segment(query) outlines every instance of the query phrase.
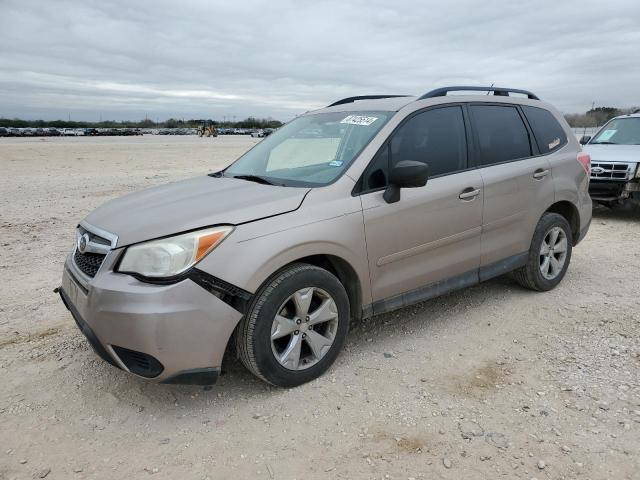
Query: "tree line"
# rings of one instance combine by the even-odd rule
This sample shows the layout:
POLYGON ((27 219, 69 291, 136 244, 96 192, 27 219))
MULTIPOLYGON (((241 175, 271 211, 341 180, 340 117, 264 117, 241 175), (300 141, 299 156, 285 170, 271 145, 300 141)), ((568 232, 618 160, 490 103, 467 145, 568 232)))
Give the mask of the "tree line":
MULTIPOLYGON (((38 128, 52 127, 57 128, 196 128, 202 125, 212 126, 222 128, 242 128, 246 129, 255 128, 259 129, 270 128, 278 128, 284 124, 278 120, 250 117, 236 122, 207 119, 191 119, 187 120, 171 118, 161 122, 155 122, 149 119, 138 121, 113 121, 91 122, 60 120, 47 121, 43 120, 32 120, 0 118, 0 126, 19 128, 33 127, 38 128)), ((595 107, 584 113, 577 113, 565 114, 566 119, 571 127, 580 128, 601 126, 613 117, 638 111, 640 107, 625 108, 607 107, 595 107)))
POLYGON ((187 120, 170 118, 161 122, 155 122, 149 119, 145 119, 140 121, 111 121, 93 122, 58 120, 49 121, 41 120, 32 120, 0 118, 0 126, 18 128, 46 128, 50 127, 57 128, 196 128, 203 125, 225 128, 255 128, 259 129, 270 128, 278 128, 284 124, 278 120, 250 117, 236 122, 225 121, 225 122, 209 119, 191 119, 187 120))
POLYGON ((584 113, 565 114, 565 118, 571 127, 580 128, 585 128, 602 126, 605 123, 612 118, 621 115, 633 113, 639 110, 639 107, 626 108, 606 107, 597 107, 591 109, 584 113))

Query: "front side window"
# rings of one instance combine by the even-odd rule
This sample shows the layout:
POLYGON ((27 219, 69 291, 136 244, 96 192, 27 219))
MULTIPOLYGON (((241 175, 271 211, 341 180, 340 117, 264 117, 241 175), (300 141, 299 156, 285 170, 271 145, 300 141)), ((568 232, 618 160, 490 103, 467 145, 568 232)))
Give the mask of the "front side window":
POLYGON ((269 136, 240 158, 224 171, 224 177, 258 177, 266 183, 271 183, 287 186, 320 186, 328 184, 338 178, 393 114, 393 112, 343 112, 314 114, 298 117, 269 136))
POLYGON ((393 134, 390 143, 391 166, 402 160, 412 160, 427 163, 429 167, 429 176, 441 175, 465 169, 467 160, 467 154, 466 135, 462 110, 459 106, 432 109, 415 115, 406 122, 393 134))
POLYGON ((530 157, 532 153, 528 132, 519 113, 515 107, 509 106, 479 105, 471 105, 470 109, 478 137, 480 160, 481 165, 488 165, 530 157))
POLYGON ((462 110, 460 106, 453 106, 428 110, 417 114, 410 118, 393 133, 390 139, 375 155, 364 174, 362 186, 363 191, 376 190, 387 186, 389 169, 400 161, 407 160, 419 161, 429 165, 429 177, 453 173, 467 168, 467 150, 466 133, 462 110))
POLYGON ((640 145, 640 117, 630 117, 628 118, 622 118, 614 119, 607 123, 589 144, 605 144, 628 145, 640 145))

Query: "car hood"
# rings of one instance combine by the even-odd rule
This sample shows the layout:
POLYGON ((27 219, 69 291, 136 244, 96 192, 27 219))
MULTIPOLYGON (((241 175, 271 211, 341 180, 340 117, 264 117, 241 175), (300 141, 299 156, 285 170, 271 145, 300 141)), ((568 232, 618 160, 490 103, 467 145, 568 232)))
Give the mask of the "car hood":
POLYGON ((92 212, 85 218, 85 222, 118 236, 117 247, 218 224, 228 224, 235 225, 296 210, 301 204, 309 189, 266 185, 238 179, 205 176, 154 187, 120 197, 107 202, 92 212))
POLYGON ((586 144, 582 149, 591 156, 592 162, 602 161, 619 162, 625 162, 640 163, 640 145, 594 145, 586 144))

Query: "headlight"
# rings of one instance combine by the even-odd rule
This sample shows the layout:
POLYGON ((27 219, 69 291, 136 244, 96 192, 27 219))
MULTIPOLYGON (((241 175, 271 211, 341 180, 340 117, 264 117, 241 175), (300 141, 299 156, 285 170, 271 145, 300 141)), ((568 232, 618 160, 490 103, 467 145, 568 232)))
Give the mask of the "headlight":
POLYGON ((118 272, 139 274, 148 277, 158 278, 175 276, 186 271, 198 262, 218 245, 234 228, 230 226, 222 226, 192 232, 167 238, 142 243, 128 247, 117 269, 118 272))

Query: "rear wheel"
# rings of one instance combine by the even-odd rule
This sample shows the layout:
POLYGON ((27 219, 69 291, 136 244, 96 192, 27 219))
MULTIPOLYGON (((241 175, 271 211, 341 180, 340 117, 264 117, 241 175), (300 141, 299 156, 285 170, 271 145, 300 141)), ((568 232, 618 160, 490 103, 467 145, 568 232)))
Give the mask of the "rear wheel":
POLYGON ((293 387, 316 378, 326 371, 336 358, 344 343, 349 325, 349 301, 344 287, 336 277, 326 270, 308 264, 294 264, 277 273, 259 290, 239 327, 236 343, 241 362, 256 376, 276 386, 293 387))
POLYGON ((539 291, 548 291, 558 285, 566 273, 571 257, 573 240, 570 226, 566 219, 561 215, 554 213, 545 213, 539 221, 534 233, 526 265, 513 272, 514 279, 521 285, 526 288, 539 291))

